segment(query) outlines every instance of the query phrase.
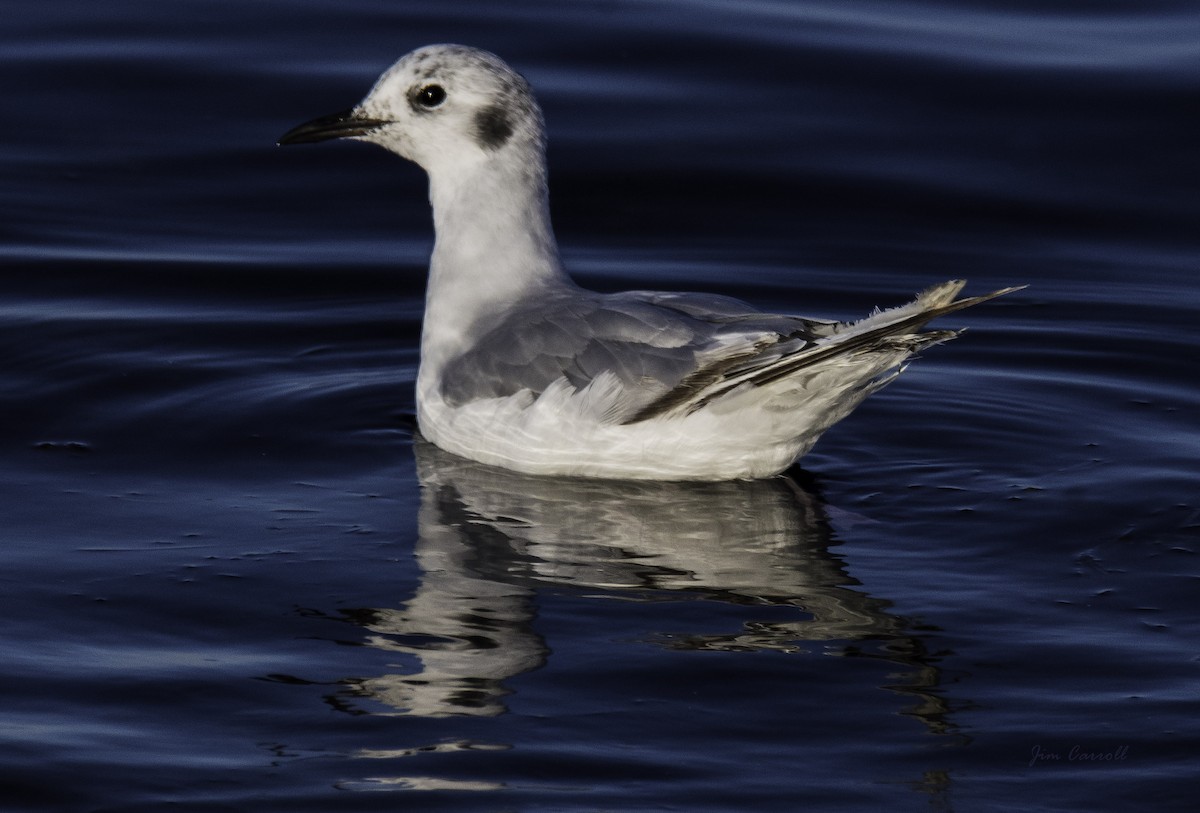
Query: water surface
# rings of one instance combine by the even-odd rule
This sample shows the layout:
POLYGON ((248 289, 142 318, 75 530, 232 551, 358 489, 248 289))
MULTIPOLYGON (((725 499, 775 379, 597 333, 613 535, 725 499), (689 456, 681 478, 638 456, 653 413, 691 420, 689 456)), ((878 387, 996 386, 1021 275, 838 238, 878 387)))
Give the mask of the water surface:
POLYGON ((18 4, 0 35, 5 50, 0 323, 0 564, 1 808, 14 811, 669 810, 693 811, 1189 809, 1197 746, 1197 352, 1200 348, 1194 103, 1200 66, 1200 15, 1187 3, 752 2, 438 3, 115 3, 18 4), (522 477, 453 459, 413 436, 413 391, 430 227, 422 173, 381 151, 354 144, 277 151, 273 141, 293 124, 352 104, 400 53, 436 41, 460 41, 496 50, 534 83, 549 120, 553 213, 570 269, 590 287, 718 290, 775 309, 851 319, 945 278, 969 277, 972 292, 1029 282, 1029 290, 949 318, 963 338, 933 350, 824 438, 789 476, 752 484, 624 484, 522 477))

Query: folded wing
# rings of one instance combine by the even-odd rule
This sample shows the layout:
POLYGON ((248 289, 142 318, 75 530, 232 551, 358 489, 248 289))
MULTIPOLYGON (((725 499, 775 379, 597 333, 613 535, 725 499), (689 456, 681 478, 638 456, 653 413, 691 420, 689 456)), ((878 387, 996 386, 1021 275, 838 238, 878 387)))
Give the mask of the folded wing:
POLYGON ((1007 289, 977 297, 954 299, 964 284, 957 280, 928 289, 906 306, 876 313, 854 324, 762 313, 740 300, 715 295, 638 292, 580 297, 577 292, 505 315, 473 348, 447 365, 442 375, 442 396, 452 405, 528 392, 535 397, 562 379, 579 392, 603 377, 609 402, 604 411, 607 421, 626 423, 689 414, 735 390, 749 386, 762 386, 833 359, 886 348, 889 353, 902 346, 914 352, 927 345, 953 337, 954 331, 918 332, 929 320, 1017 289, 1007 289))

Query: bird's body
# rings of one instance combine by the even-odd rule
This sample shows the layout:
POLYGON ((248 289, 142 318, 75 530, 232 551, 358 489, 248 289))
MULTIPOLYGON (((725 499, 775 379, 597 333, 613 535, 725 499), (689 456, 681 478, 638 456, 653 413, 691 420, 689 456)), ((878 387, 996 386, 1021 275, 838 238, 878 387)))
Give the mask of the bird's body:
POLYGON ((714 295, 641 292, 602 295, 575 286, 562 267, 549 219, 542 116, 526 81, 492 54, 463 46, 441 45, 417 49, 395 64, 356 108, 294 128, 280 143, 299 143, 343 136, 374 142, 420 164, 429 173, 436 239, 430 268, 417 388, 418 424, 424 437, 444 449, 479 461, 530 473, 621 478, 721 480, 770 476, 792 465, 825 430, 898 373, 905 361, 921 348, 952 337, 954 332, 920 332, 927 320, 1013 290, 956 300, 963 282, 935 285, 909 304, 851 324, 763 313, 738 300, 714 295))

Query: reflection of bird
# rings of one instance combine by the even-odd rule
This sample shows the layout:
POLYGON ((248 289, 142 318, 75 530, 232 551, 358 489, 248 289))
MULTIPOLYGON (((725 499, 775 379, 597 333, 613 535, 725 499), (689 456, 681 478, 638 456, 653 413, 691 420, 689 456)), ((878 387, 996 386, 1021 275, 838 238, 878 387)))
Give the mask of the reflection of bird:
MULTIPOLYGON (((830 531, 822 502, 788 477, 746 482, 690 483, 618 481, 577 478, 550 478, 503 471, 454 456, 418 439, 416 448, 422 495, 418 559, 445 592, 448 573, 533 589, 548 586, 619 592, 623 597, 650 600, 701 598, 734 604, 795 609, 795 613, 768 612, 769 621, 753 621, 737 634, 713 633, 687 637, 691 648, 798 650, 807 641, 859 639, 900 634, 905 622, 886 612, 886 603, 856 590, 841 561, 829 552, 830 531)), ((471 585, 467 594, 513 593, 471 585)))
POLYGON ((348 137, 376 143, 421 165, 428 173, 437 236, 430 271, 417 397, 421 432, 437 445, 472 459, 526 472, 626 478, 719 480, 768 476, 789 467, 829 427, 893 377, 916 351, 955 335, 952 331, 919 332, 926 321, 1012 290, 957 300, 962 281, 933 286, 907 305, 850 324, 762 313, 742 302, 718 295, 639 292, 603 295, 578 288, 563 271, 549 219, 542 115, 526 81, 493 54, 461 46, 437 45, 410 52, 385 73, 358 107, 296 127, 281 138, 282 145, 348 137))
MULTIPOLYGON (((652 603, 701 601, 699 609, 682 613, 646 612, 640 642, 660 645, 686 659, 690 651, 771 651, 797 653, 819 648, 823 653, 882 659, 902 669, 889 668, 887 687, 920 698, 913 712, 936 731, 945 731, 946 706, 936 692, 941 670, 907 620, 889 611, 888 601, 870 596, 830 551, 831 533, 822 501, 787 476, 750 482, 674 483, 538 477, 498 469, 459 458, 417 438, 415 448, 422 495, 415 558, 422 571, 416 593, 401 606, 344 612, 345 619, 369 630, 363 643, 388 652, 392 668, 385 674, 344 678, 341 706, 365 695, 407 716, 495 716, 505 712, 512 679, 546 664, 556 643, 539 633, 538 616, 554 615, 555 597, 567 593, 592 603, 593 631, 606 629, 604 598, 652 603), (715 604, 725 606, 710 615, 702 609, 715 604), (686 631, 671 627, 685 617, 686 631)), ((613 662, 637 653, 611 640, 613 662)))

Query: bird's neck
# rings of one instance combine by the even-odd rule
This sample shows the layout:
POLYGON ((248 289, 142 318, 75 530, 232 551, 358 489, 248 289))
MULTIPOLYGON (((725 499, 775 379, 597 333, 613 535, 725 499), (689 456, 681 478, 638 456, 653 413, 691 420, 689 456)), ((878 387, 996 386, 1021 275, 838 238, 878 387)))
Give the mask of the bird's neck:
POLYGON ((457 167, 453 173, 430 172, 430 192, 436 235, 429 276, 422 341, 422 374, 437 374, 445 363, 469 348, 472 340, 494 320, 518 303, 540 294, 572 285, 562 268, 550 220, 543 162, 535 161, 519 166, 486 161, 469 168, 457 167))

